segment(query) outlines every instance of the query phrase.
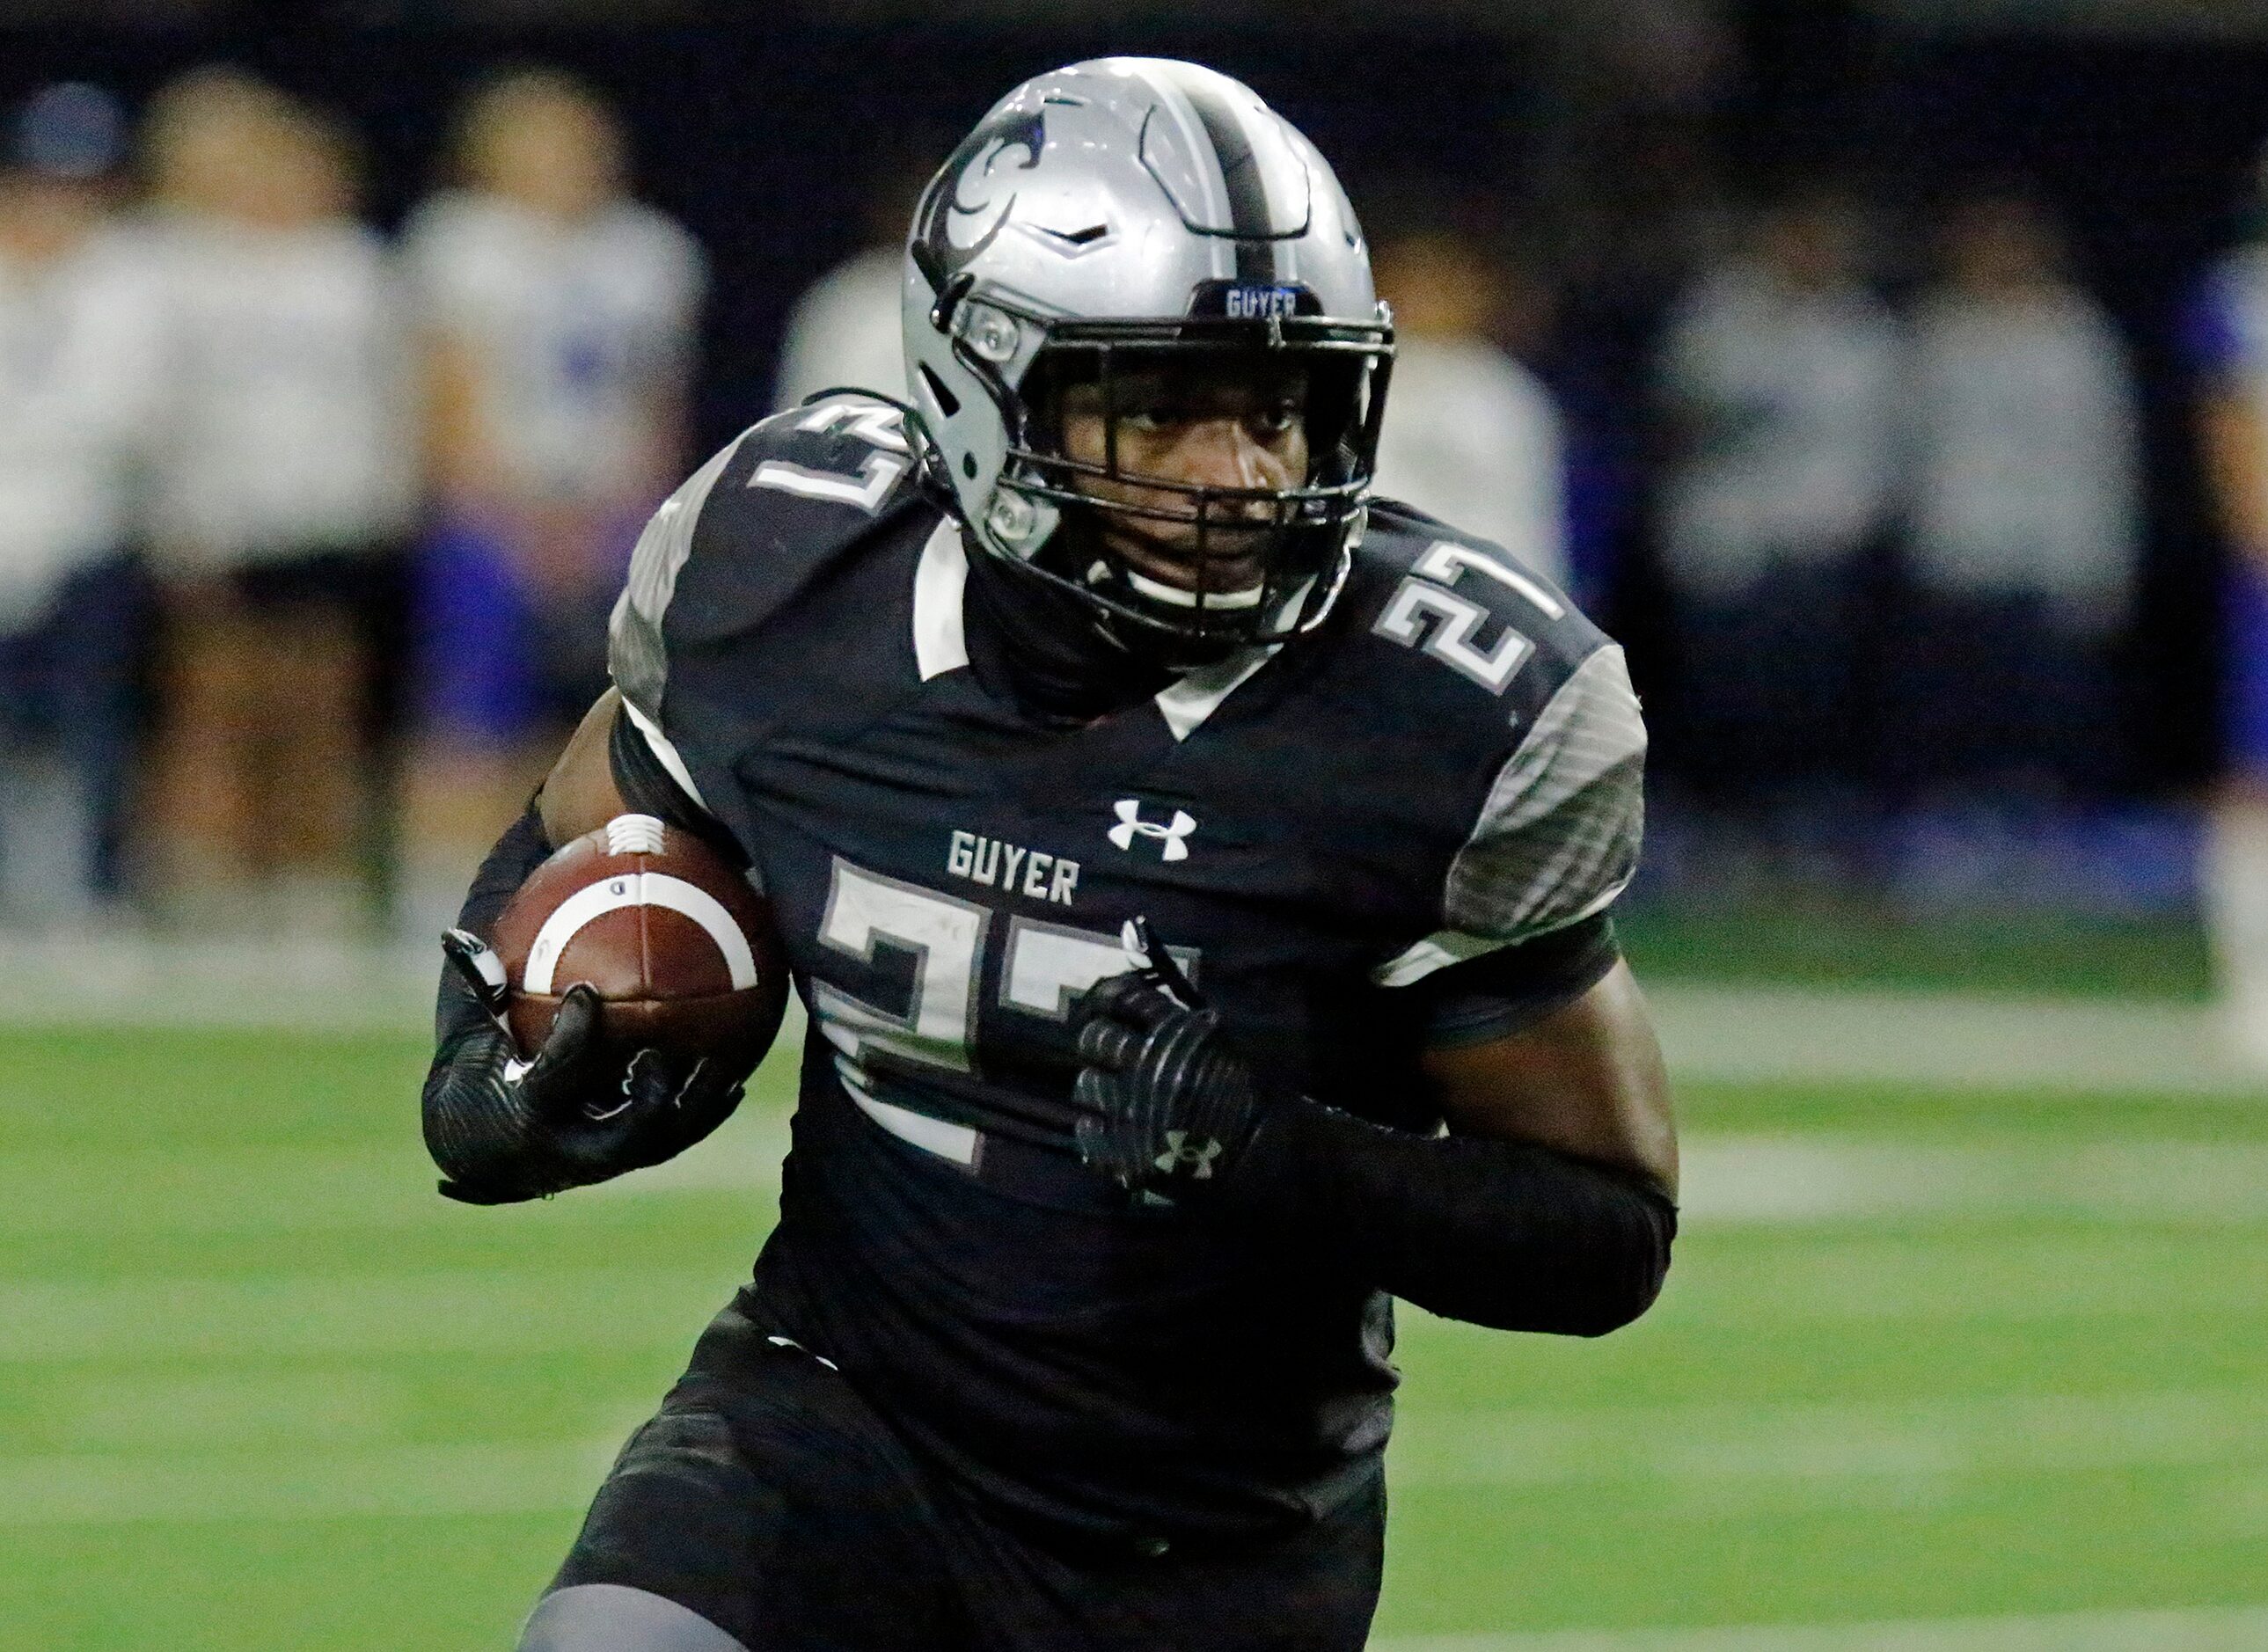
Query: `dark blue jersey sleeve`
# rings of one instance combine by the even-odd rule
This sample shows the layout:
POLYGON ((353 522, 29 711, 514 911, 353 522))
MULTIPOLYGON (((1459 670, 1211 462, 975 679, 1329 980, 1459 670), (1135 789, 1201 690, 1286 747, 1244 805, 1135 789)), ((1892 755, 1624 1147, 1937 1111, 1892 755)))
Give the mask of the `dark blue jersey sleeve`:
POLYGON ((1424 978, 1410 990, 1419 1003, 1423 1040, 1427 1048, 1449 1048, 1484 1043, 1524 1032, 1580 998, 1609 973, 1622 957, 1611 918, 1603 913, 1524 943, 1511 945, 1441 969, 1424 978))

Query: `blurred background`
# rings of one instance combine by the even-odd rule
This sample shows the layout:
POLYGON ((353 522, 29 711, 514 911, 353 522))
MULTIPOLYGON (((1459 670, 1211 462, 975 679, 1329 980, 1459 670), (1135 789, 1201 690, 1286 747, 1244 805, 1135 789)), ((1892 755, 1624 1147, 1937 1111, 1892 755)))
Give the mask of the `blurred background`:
POLYGON ((1648 858, 1624 936, 1657 1001, 1690 1125, 1686 1237, 1661 1309, 1600 1347, 1530 1345, 1410 1317, 1395 1546, 1380 1645, 1414 1648, 2268 1648, 2268 4, 2144 0, 1404 0, 1401 5, 861 0, 730 8, 660 0, 0 1, 0 1644, 79 1648, 506 1645, 620 1435, 655 1400, 768 1222, 788 1091, 782 1052, 730 1131, 683 1164, 531 1211, 468 1213, 431 1197, 412 1118, 437 929, 602 679, 603 619, 643 518, 696 461, 771 408, 838 383, 898 391, 895 248, 919 183, 996 95, 1038 69, 1110 51, 1188 55, 1246 79, 1331 157, 1365 221, 1401 332, 1381 484, 1557 574, 1627 646, 1655 735, 1648 858))

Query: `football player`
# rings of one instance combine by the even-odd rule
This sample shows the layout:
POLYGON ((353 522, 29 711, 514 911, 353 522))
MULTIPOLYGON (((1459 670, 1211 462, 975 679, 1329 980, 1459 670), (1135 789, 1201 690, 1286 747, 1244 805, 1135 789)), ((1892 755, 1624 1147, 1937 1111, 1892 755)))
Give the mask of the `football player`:
MULTIPOLYGON (((1620 653, 1547 582, 1498 548, 1366 494, 1393 347, 1352 210, 1317 151, 1240 84, 1183 62, 1113 58, 1040 76, 998 104, 931 184, 913 225, 904 278, 910 404, 829 393, 755 426, 695 474, 646 530, 613 624, 614 679, 525 818, 482 870, 451 947, 476 980, 484 925, 549 849, 629 806, 664 815, 741 855, 771 897, 812 1021, 777 1229, 658 1413, 628 1444, 520 1644, 530 1652, 767 1652, 770 1648, 1359 1648, 1380 1583, 1393 1296, 1491 1327, 1594 1336, 1639 1315, 1661 1286, 1674 1230, 1675 1146, 1659 1051, 1607 917, 1638 854, 1644 734, 1620 653)), ((589 989, 573 990, 549 1043, 523 1066, 471 988, 448 975, 424 1120, 446 1193, 479 1203, 536 1198, 669 1156, 717 1126, 737 1089, 649 1051, 627 1068, 597 1055, 589 989)))

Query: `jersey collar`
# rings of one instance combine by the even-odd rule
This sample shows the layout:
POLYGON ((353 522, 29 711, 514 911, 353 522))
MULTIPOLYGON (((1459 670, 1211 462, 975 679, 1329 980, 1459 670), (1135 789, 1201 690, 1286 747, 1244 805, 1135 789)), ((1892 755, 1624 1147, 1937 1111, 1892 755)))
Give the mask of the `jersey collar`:
MULTIPOLYGON (((924 542, 917 558, 913 582, 911 638, 918 676, 924 682, 969 665, 966 624, 966 587, 970 568, 957 520, 947 515, 940 519, 924 542)), ((1271 646, 1246 649, 1215 664, 1189 672, 1154 695, 1153 702, 1176 742, 1186 740, 1233 692, 1267 664, 1278 649, 1271 646)))
POLYGON ((922 547, 915 571, 912 609, 912 639, 918 674, 924 682, 969 664, 965 627, 965 591, 969 566, 955 519, 943 516, 922 547))

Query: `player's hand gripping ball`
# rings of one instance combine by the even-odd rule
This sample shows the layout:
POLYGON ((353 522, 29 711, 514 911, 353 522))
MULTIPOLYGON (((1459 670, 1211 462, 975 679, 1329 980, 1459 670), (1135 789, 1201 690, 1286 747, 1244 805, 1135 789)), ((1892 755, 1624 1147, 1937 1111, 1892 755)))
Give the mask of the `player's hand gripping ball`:
POLYGON ((726 861, 696 839, 645 816, 624 816, 559 851, 524 883, 496 924, 496 946, 459 929, 443 938, 457 980, 486 1015, 446 1043, 428 1083, 428 1140, 451 1176, 440 1191, 468 1203, 507 1203, 600 1180, 669 1158, 707 1135, 734 1110, 746 1076, 770 1047, 783 1017, 789 980, 768 906, 726 861), (488 1164, 452 1152, 458 1119, 491 1122, 463 1132, 465 1143, 500 1139, 513 1144, 488 1164))

